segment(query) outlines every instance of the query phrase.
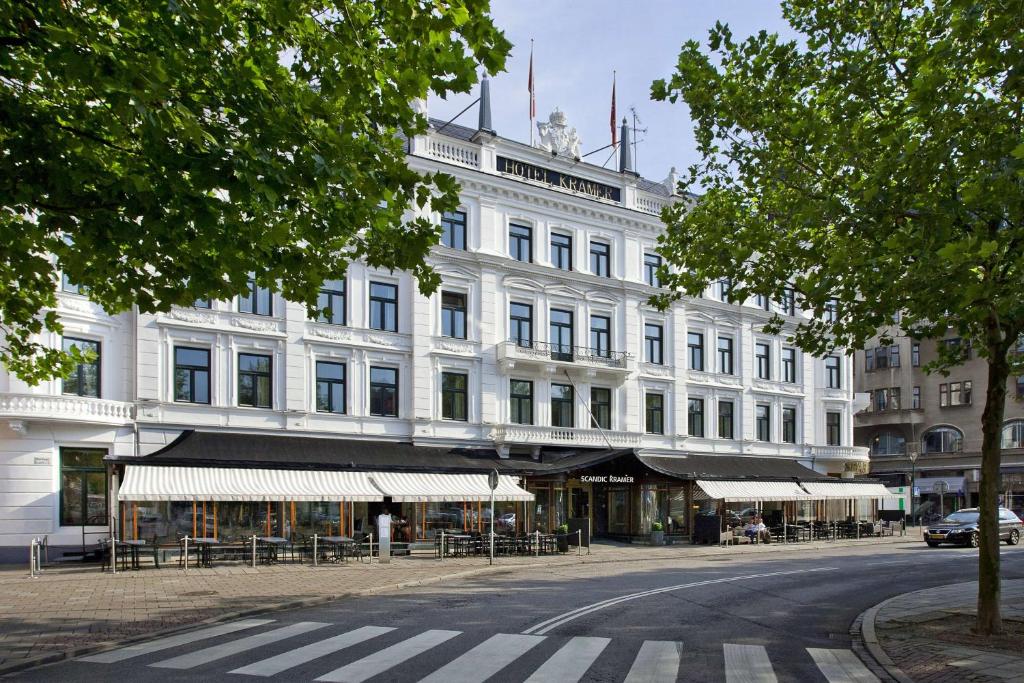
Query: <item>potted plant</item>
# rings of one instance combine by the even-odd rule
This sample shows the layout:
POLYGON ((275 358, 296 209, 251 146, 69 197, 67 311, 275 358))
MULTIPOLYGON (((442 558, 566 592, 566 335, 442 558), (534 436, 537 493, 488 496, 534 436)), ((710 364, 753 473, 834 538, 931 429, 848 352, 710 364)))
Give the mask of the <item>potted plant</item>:
POLYGON ((664 525, 659 521, 655 521, 651 524, 650 539, 651 545, 664 545, 665 540, 664 535, 664 525))
POLYGON ((558 551, 564 553, 568 552, 568 533, 569 531, 568 524, 562 524, 556 529, 557 537, 556 539, 558 551))

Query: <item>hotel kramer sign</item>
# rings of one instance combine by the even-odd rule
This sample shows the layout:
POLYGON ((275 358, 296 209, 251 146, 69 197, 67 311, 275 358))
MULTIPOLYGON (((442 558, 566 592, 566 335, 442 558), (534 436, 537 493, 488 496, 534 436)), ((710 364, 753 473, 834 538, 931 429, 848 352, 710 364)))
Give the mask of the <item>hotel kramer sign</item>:
POLYGON ((516 176, 528 180, 543 183, 555 188, 565 189, 596 198, 620 202, 620 188, 611 186, 526 163, 503 157, 497 156, 497 168, 498 172, 516 176))

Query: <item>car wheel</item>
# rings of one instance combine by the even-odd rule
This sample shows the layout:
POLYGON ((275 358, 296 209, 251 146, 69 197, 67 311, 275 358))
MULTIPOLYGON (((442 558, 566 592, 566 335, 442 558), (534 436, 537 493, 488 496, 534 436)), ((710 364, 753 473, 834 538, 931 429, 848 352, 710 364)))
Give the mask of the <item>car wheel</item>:
POLYGON ((926 541, 927 546, 933 548, 938 547, 939 543, 938 542, 930 541, 926 541))
POLYGON ((1020 540, 1020 531, 1017 529, 1012 529, 1007 540, 1008 545, 1017 545, 1020 540))
POLYGON ((974 548, 978 548, 980 544, 980 538, 978 533, 976 531, 970 535, 968 543, 970 547, 974 548))

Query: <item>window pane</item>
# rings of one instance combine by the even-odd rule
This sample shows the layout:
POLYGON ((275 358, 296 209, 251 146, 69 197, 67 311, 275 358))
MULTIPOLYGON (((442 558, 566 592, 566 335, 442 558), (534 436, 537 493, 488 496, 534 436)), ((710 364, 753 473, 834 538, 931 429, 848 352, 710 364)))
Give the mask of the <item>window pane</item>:
POLYGON ((344 365, 339 363, 329 362, 317 362, 317 378, 322 379, 344 380, 344 365))
POLYGON ((370 380, 372 383, 391 384, 396 384, 397 370, 390 368, 371 368, 370 375, 370 380))

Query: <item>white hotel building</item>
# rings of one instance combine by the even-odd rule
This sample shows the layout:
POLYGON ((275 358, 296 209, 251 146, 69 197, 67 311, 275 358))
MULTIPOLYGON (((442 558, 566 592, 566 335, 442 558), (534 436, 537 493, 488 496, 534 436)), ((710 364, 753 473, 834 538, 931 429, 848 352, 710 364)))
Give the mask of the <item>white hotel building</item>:
MULTIPOLYGON (((459 501, 431 490, 430 474, 467 475, 497 467, 533 494, 503 503, 503 524, 521 531, 553 528, 568 518, 590 518, 595 533, 621 537, 645 536, 652 520, 667 521, 673 535, 692 531, 695 511, 715 495, 702 482, 800 482, 866 472, 868 452, 853 445, 853 382, 849 357, 813 358, 761 329, 773 310, 781 310, 792 329, 802 312, 791 303, 731 302, 720 286, 661 311, 647 304, 657 290, 655 249, 662 205, 680 200, 672 181, 652 182, 633 174, 625 126, 619 170, 608 170, 574 158, 574 133, 554 114, 538 147, 494 135, 485 91, 478 129, 434 121, 428 133, 408 141, 408 162, 417 171, 451 173, 462 186, 460 210, 444 217, 445 239, 429 256, 443 283, 436 294, 424 298, 410 276, 352 264, 322 294, 332 319, 308 320, 303 306, 258 289, 249 297, 155 315, 128 313, 112 316, 72 290, 59 294, 64 338, 52 334, 47 343, 93 345, 97 360, 68 379, 32 386, 0 373, 0 560, 22 560, 30 538, 47 535, 51 548, 91 545, 115 524, 120 535, 171 541, 176 533, 195 534, 197 521, 221 534, 274 526, 278 533, 311 532, 324 523, 355 531, 386 504, 402 519, 404 540, 430 539, 437 527, 470 529, 481 522, 472 495, 459 501), (206 506, 207 495, 156 491, 152 502, 118 502, 119 484, 134 462, 157 465, 187 488, 188 467, 401 473, 420 478, 420 494, 363 496, 354 491, 294 505, 257 496, 206 506)), ((791 520, 813 513, 816 498, 801 492, 776 506, 791 520)))

